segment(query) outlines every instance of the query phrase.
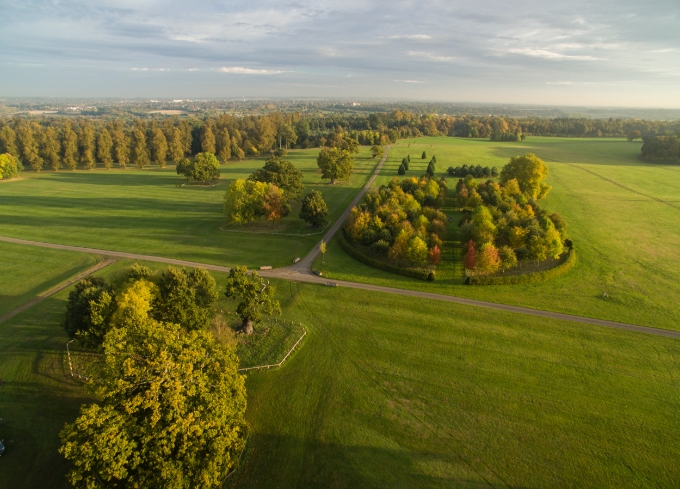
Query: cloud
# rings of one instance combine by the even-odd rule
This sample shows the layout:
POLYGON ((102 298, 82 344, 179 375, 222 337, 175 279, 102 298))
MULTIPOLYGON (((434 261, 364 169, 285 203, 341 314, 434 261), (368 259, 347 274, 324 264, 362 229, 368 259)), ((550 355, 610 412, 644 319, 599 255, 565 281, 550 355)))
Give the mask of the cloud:
POLYGON ((529 48, 513 48, 507 50, 508 53, 517 54, 532 57, 557 60, 564 59, 575 60, 594 61, 603 59, 588 55, 569 55, 545 49, 529 48))
POLYGON ((432 36, 424 34, 412 34, 408 35, 394 35, 386 37, 382 37, 380 38, 395 39, 399 39, 420 40, 427 40, 432 39, 432 36))
POLYGON ((283 71, 279 70, 255 69, 240 67, 223 67, 219 68, 219 72, 236 74, 251 75, 271 75, 283 73, 283 71))
POLYGON ((406 55, 432 61, 441 62, 453 62, 460 58, 450 56, 443 56, 435 54, 430 52, 418 51, 407 51, 406 55))
POLYGON ((393 81, 397 82, 406 83, 421 84, 425 83, 425 82, 417 80, 404 80, 396 79, 393 81))

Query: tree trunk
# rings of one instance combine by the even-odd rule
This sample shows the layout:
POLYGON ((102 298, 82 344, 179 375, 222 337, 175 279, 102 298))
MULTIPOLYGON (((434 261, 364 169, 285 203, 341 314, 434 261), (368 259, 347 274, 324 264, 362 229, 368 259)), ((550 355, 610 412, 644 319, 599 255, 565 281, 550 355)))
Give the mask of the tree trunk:
POLYGON ((331 178, 331 180, 330 184, 333 185, 335 184, 335 178, 331 178))
POLYGON ((245 334, 249 335, 253 333, 253 323, 251 319, 249 318, 245 318, 242 323, 242 327, 241 331, 245 334))

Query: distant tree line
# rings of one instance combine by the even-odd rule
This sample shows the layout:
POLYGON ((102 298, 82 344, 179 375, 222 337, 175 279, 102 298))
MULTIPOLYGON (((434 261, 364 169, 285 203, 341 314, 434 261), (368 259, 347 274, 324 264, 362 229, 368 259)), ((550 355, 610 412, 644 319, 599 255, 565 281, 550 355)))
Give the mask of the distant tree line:
POLYGON ((20 164, 35 171, 101 167, 105 168, 133 166, 143 168, 153 163, 162 167, 168 161, 175 163, 203 152, 212 153, 223 163, 229 160, 271 154, 274 150, 281 157, 287 149, 318 147, 338 148, 354 152, 358 145, 374 146, 373 155, 378 158, 382 146, 404 139, 426 136, 453 136, 471 138, 487 138, 497 141, 520 141, 529 136, 602 137, 626 137, 630 140, 680 134, 680 122, 650 121, 635 119, 584 119, 562 118, 557 119, 455 116, 424 114, 396 110, 389 113, 353 114, 331 113, 304 116, 298 112, 243 116, 239 117, 227 114, 199 119, 159 116, 143 118, 115 117, 16 117, 0 119, 0 154, 9 153, 20 164))

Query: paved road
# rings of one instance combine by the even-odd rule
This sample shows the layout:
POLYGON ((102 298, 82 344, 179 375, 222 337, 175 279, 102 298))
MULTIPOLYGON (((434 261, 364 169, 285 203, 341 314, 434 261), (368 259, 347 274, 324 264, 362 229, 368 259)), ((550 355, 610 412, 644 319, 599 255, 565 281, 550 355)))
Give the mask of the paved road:
POLYGON ((110 257, 101 262, 98 263, 92 267, 74 276, 59 284, 19 307, 0 316, 0 323, 1 323, 27 309, 50 296, 55 294, 74 283, 99 270, 116 261, 110 257))
MULTIPOLYGON (((680 332, 567 314, 490 302, 433 293, 344 281, 332 281, 339 286, 377 292, 395 294, 424 299, 437 300, 472 306, 540 317, 575 322, 592 325, 680 339, 680 332)), ((220 272, 229 272, 229 267, 148 255, 38 242, 0 236, 0 241, 25 245, 98 254, 113 258, 158 262, 179 266, 198 267, 220 272)), ((264 277, 284 279, 299 282, 325 285, 329 280, 314 275, 310 268, 320 251, 318 243, 309 254, 296 264, 288 267, 267 271, 259 271, 260 275, 264 277)), ((351 210, 370 188, 380 172, 389 154, 390 146, 388 146, 382 159, 371 177, 346 210, 335 222, 323 238, 327 243, 340 228, 351 210)), ((81 274, 68 283, 64 287, 82 278, 81 274)), ((24 306, 22 310, 42 299, 38 299, 24 306)), ((91 269, 82 273, 89 274, 96 270, 91 269)), ((0 321, 7 319, 3 316, 0 321)))

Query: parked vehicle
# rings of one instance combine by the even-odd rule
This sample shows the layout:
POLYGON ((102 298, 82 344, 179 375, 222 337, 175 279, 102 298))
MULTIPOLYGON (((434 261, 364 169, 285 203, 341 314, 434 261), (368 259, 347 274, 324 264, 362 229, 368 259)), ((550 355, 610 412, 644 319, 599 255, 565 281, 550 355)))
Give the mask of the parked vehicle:
POLYGON ((0 440, 0 456, 5 453, 6 450, 4 444, 3 445, 4 440, 0 440))

